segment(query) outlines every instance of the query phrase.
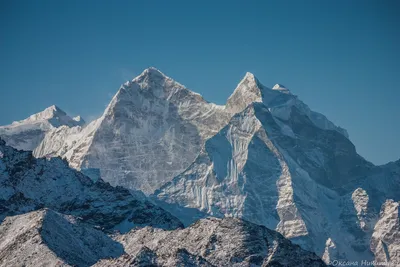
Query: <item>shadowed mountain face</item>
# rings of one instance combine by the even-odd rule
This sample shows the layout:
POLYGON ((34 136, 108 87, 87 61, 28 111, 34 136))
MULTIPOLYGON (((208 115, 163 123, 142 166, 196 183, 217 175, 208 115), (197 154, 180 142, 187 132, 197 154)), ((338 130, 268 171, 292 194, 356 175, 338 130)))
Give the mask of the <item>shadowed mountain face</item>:
MULTIPOLYGON (((301 113, 297 108, 293 107, 291 111, 291 116, 289 120, 279 122, 286 124, 293 132, 295 138, 281 134, 279 128, 270 115, 269 121, 265 121, 264 126, 265 130, 274 125, 276 132, 271 133, 274 142, 292 158, 296 160, 299 166, 306 171, 313 180, 317 183, 342 194, 350 191, 355 185, 360 183, 366 176, 371 174, 374 166, 357 154, 354 146, 347 138, 336 131, 326 130, 321 129, 315 126, 308 117, 301 113)), ((259 116, 266 118, 269 115, 261 113, 259 116)))
POLYGON ((33 212, 6 218, 0 226, 0 266, 62 266, 90 266, 94 264, 102 258, 115 258, 121 256, 124 252, 123 246, 100 231, 92 228, 79 222, 72 216, 66 216, 47 209, 44 209, 33 212))
POLYGON ((100 118, 94 121, 83 128, 71 127, 63 127, 55 129, 47 133, 43 141, 34 151, 35 156, 39 157, 47 155, 61 156, 67 159, 72 167, 80 169, 89 168, 99 168, 104 179, 114 185, 119 185, 132 189, 141 190, 147 194, 151 194, 184 170, 195 160, 206 140, 213 136, 225 126, 233 115, 241 111, 253 102, 268 102, 277 116, 288 116, 288 107, 295 106, 302 110, 310 119, 316 123, 317 127, 336 130, 347 136, 344 130, 334 125, 321 114, 313 112, 295 96, 286 91, 269 89, 261 85, 254 75, 247 73, 228 100, 226 105, 220 106, 207 102, 198 94, 191 91, 154 68, 149 68, 136 78, 122 85, 100 118))
POLYGON ((180 228, 181 224, 177 219, 162 209, 147 201, 145 197, 138 194, 132 195, 127 190, 120 187, 115 188, 99 179, 94 182, 81 173, 68 167, 65 161, 58 158, 46 159, 35 159, 30 152, 18 151, 8 146, 0 138, 0 176, 1 188, 0 217, 2 221, 0 225, 0 266, 91 266, 95 264, 99 266, 247 266, 260 266, 266 262, 289 267, 294 262, 299 262, 305 266, 324 266, 323 262, 314 254, 302 250, 272 230, 236 219, 214 220, 204 220, 193 226, 182 231, 164 230, 180 228), (114 240, 107 235, 110 230, 119 230, 120 234, 114 235, 114 240), (235 248, 232 252, 232 242, 235 242, 235 248), (140 227, 145 227, 145 231, 140 231, 140 227), (61 212, 72 215, 64 215, 57 212, 61 212))
MULTIPOLYGON (((85 172, 97 167, 105 181, 131 189, 141 190, 187 225, 198 219, 210 215, 218 217, 238 217, 276 230, 304 248, 315 252, 327 262, 335 259, 366 260, 377 257, 375 251, 385 251, 372 249, 372 236, 384 204, 389 199, 400 201, 400 161, 380 166, 375 166, 358 155, 345 130, 335 125, 323 115, 313 111, 287 88, 279 84, 270 89, 261 84, 251 73, 247 73, 227 101, 226 105, 220 106, 208 102, 154 68, 150 68, 134 79, 122 85, 100 118, 84 126, 63 125, 46 131, 34 152, 35 156, 60 156, 68 161, 70 166, 85 172)), ((125 219, 118 226, 128 231, 133 222, 125 219)), ((384 246, 394 254, 397 248, 389 244, 384 246)), ((139 216, 142 222, 145 216, 139 216)), ((392 235, 396 228, 392 227, 392 235)))
POLYGON ((67 162, 59 158, 44 159, 46 158, 37 159, 33 157, 31 152, 19 151, 7 146, 0 138, 0 221, 5 217, 23 213, 45 207, 53 209, 63 213, 81 217, 86 222, 109 230, 117 229, 126 231, 135 226, 144 226, 149 225, 162 228, 171 229, 181 227, 181 222, 167 212, 144 199, 132 195, 128 190, 121 187, 113 187, 100 179, 94 182, 88 177, 68 166, 67 162))
POLYGON ((387 197, 399 198, 398 187, 399 177, 395 163, 390 165, 392 170, 388 171, 389 166, 378 167, 368 162, 358 155, 353 144, 340 131, 318 128, 310 118, 295 106, 290 107, 290 117, 276 117, 266 103, 254 103, 233 117, 229 123, 218 134, 206 141, 198 158, 181 174, 155 192, 154 196, 160 204, 187 224, 193 222, 179 207, 194 209, 219 217, 240 217, 276 230, 300 245, 330 260, 344 258, 353 260, 372 259, 373 255, 369 245, 374 225, 378 216, 380 207, 387 197), (333 243, 335 248, 335 255, 331 255, 329 248, 333 243))

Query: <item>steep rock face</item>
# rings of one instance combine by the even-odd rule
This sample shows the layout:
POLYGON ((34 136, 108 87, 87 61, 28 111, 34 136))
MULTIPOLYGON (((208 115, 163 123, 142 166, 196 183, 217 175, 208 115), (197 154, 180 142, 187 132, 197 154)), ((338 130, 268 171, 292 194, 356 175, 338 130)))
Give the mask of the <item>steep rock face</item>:
MULTIPOLYGON (((268 106, 269 110, 273 116, 282 120, 288 120, 294 107, 309 119, 318 128, 326 130, 335 130, 348 138, 348 134, 346 130, 340 127, 336 126, 322 114, 311 110, 308 106, 294 95, 285 87, 283 85, 277 84, 271 89, 261 84, 257 78, 252 73, 246 73, 246 74, 233 93, 228 99, 224 108, 233 115, 245 109, 249 105, 254 102, 261 102, 268 106)), ((285 133, 290 135, 290 129, 286 127, 288 131, 285 133)))
POLYGON ((377 262, 377 266, 382 266, 390 264, 395 265, 400 265, 400 233, 399 210, 400 203, 392 200, 387 200, 382 206, 380 214, 379 219, 374 228, 372 237, 371 242, 371 249, 375 256, 375 261, 377 262))
POLYGON ((332 262, 337 259, 343 259, 345 258, 341 255, 339 253, 335 244, 332 240, 331 238, 328 238, 325 245, 325 249, 323 254, 322 256, 322 260, 326 263, 328 264, 332 262))
POLYGON ((261 85, 256 78, 252 73, 247 72, 244 78, 240 82, 230 97, 229 97, 225 106, 226 109, 233 114, 243 111, 247 106, 253 102, 262 102, 262 93, 260 89, 261 85))
POLYGON ((352 192, 340 197, 338 207, 340 210, 339 215, 336 221, 336 228, 330 239, 334 245, 334 250, 324 251, 329 252, 328 257, 334 260, 334 259, 349 258, 355 260, 363 260, 372 261, 374 257, 369 245, 374 225, 376 223, 377 211, 372 206, 372 202, 366 190, 362 188, 357 188, 352 192))
POLYGON ((271 113, 278 118, 288 119, 291 114, 292 107, 296 107, 321 129, 333 129, 347 136, 345 130, 337 127, 323 115, 312 111, 302 102, 285 88, 281 86, 272 90, 262 85, 251 73, 247 73, 228 100, 225 106, 219 106, 205 101, 200 95, 189 90, 157 70, 153 68, 149 68, 136 78, 122 85, 101 117, 83 128, 76 128, 64 127, 50 131, 39 146, 34 151, 35 156, 39 157, 47 155, 64 157, 68 160, 71 166, 78 169, 85 168, 99 168, 104 179, 114 185, 119 185, 132 189, 139 189, 148 194, 152 193, 161 186, 186 169, 198 155, 205 141, 214 135, 227 124, 233 115, 240 112, 253 102, 261 102, 268 103, 271 113))
MULTIPOLYGON (((222 129, 220 133, 207 141, 202 152, 196 160, 187 170, 156 192, 159 199, 169 203, 176 203, 183 207, 197 208, 201 211, 218 217, 227 216, 243 217, 254 222, 275 228, 279 221, 279 214, 286 217, 285 223, 292 226, 286 231, 306 232, 304 224, 300 218, 293 200, 293 192, 291 186, 291 179, 287 164, 282 160, 282 156, 268 139, 267 134, 263 128, 262 124, 256 115, 257 110, 263 107, 257 104, 253 104, 245 110, 233 117, 229 125, 222 129), (292 212, 285 212, 279 209, 275 210, 279 202, 283 208, 284 206, 292 212), (280 191, 275 190, 277 182, 282 185, 280 191)), ((280 226, 284 232, 285 227, 282 223, 280 226)), ((265 108, 263 112, 268 112, 265 108)), ((288 234, 290 236, 295 233, 288 234)))
POLYGON ((98 261, 102 258, 115 258, 121 256, 124 252, 123 246, 100 231, 87 226, 81 223, 71 216, 66 216, 47 209, 44 209, 12 217, 8 217, 0 224, 0 265, 5 267, 14 266, 90 266, 98 261))
MULTIPOLYGON (((35 156, 63 156, 72 167, 85 171, 99 168, 104 179, 114 185, 122 185, 131 189, 140 189, 149 194, 156 190, 155 197, 162 205, 181 218, 186 224, 210 214, 219 217, 226 216, 241 217, 277 230, 293 241, 327 259, 372 259, 373 253, 369 247, 370 239, 382 205, 387 199, 400 200, 400 161, 376 167, 358 155, 345 130, 335 125, 323 115, 313 111, 280 83, 270 89, 264 86, 251 74, 247 73, 228 100, 225 106, 218 106, 207 102, 199 95, 193 92, 151 67, 121 87, 102 116, 84 127, 74 127, 64 126, 47 131, 44 139, 35 150, 35 156)), ((131 222, 124 220, 119 227, 128 230, 131 222)), ((33 205, 31 200, 16 197, 27 206, 33 205)))
POLYGON ((366 189, 369 195, 370 195, 369 199, 372 201, 371 204, 375 210, 379 213, 382 204, 388 199, 392 199, 396 201, 400 201, 400 160, 388 163, 384 165, 378 166, 372 169, 370 173, 361 186, 366 189))
POLYGON ((14 122, 10 125, 4 126, 0 126, 0 137, 4 140, 11 146, 18 149, 25 150, 34 150, 40 143, 43 139, 46 133, 52 129, 64 125, 68 127, 81 126, 85 124, 84 120, 80 118, 71 118, 66 113, 56 106, 49 107, 43 111, 33 115, 23 120, 14 122))
MULTIPOLYGON (((191 223, 190 218, 185 217, 180 207, 195 208, 205 213, 220 217, 225 216, 241 217, 251 221, 271 228, 275 228, 287 237, 291 238, 309 235, 308 230, 296 203, 304 203, 317 209, 316 204, 312 200, 312 194, 297 193, 294 189, 293 175, 299 175, 290 171, 288 162, 273 141, 280 135, 280 129, 266 107, 260 103, 254 103, 243 111, 232 118, 231 122, 216 135, 207 141, 200 155, 196 160, 187 170, 156 192, 157 198, 163 202, 171 204, 178 204, 176 210, 171 206, 165 205, 172 213, 178 215, 185 223, 191 223), (296 197, 301 200, 295 201, 296 197)), ((301 189, 308 180, 303 182, 300 180, 297 184, 301 189)), ((317 216, 311 214, 307 214, 310 219, 317 216)), ((322 191, 316 186, 315 191, 322 191)), ((316 225, 319 220, 311 222, 316 225)))
POLYGON ((128 190, 121 187, 113 187, 101 180, 94 182, 89 178, 81 173, 69 167, 66 161, 56 158, 44 159, 46 158, 37 159, 32 156, 31 152, 18 151, 6 145, 0 138, 0 220, 6 216, 10 216, 46 207, 65 213, 81 217, 86 222, 109 230, 114 229, 126 231, 133 227, 149 225, 169 229, 181 228, 181 223, 167 212, 144 199, 134 197, 128 190))
POLYGON ((252 73, 247 73, 228 100, 224 108, 232 114, 232 115, 242 111, 249 105, 254 102, 261 102, 268 106, 269 110, 273 116, 282 120, 288 120, 294 107, 309 119, 318 128, 326 130, 335 130, 348 138, 348 134, 346 130, 340 127, 336 126, 323 115, 317 112, 313 111, 303 102, 296 96, 291 93, 284 85, 277 84, 271 89, 261 84, 257 78, 252 73))
POLYGON ((101 118, 94 122, 78 133, 68 129, 56 130, 48 135, 35 152, 36 156, 51 155, 59 155, 67 158, 73 168, 99 168, 104 179, 114 185, 119 185, 133 189, 139 189, 149 194, 184 170, 196 157, 204 140, 216 133, 226 122, 228 115, 224 108, 207 102, 199 95, 190 91, 152 67, 133 80, 124 84, 113 98, 101 118))
POLYGON ((130 188, 140 189, 146 193, 150 193, 186 168, 194 159, 198 153, 204 138, 211 136, 214 132, 218 131, 224 115, 221 107, 208 103, 199 95, 192 92, 154 69, 148 69, 143 74, 121 88, 111 102, 104 114, 101 122, 94 135, 91 146, 83 160, 83 165, 102 169, 103 176, 112 183, 130 188), (205 127, 204 121, 210 123, 211 127, 205 127))
POLYGON ((99 124, 101 123, 101 119, 97 119, 88 124, 84 127, 72 127, 62 126, 48 131, 41 143, 37 146, 33 152, 35 157, 54 157, 61 156, 66 159, 71 167, 78 169, 82 163, 82 159, 87 153, 99 124))
MULTIPOLYGON (((169 231, 158 230, 147 227, 140 230, 134 230, 124 235, 118 236, 114 239, 123 244, 127 254, 116 261, 103 261, 98 266, 107 266, 110 262, 115 263, 138 261, 136 254, 141 256, 145 253, 147 260, 151 259, 156 266, 326 266, 314 253, 302 250, 299 246, 293 244, 278 233, 261 226, 237 219, 231 218, 220 219, 209 218, 201 220, 187 228, 181 230, 169 231)), ((115 266, 128 266, 121 264, 115 266)))
POLYGON ((154 196, 160 204, 187 224, 191 223, 194 218, 199 218, 208 214, 219 217, 228 216, 239 217, 275 229, 295 242, 327 259, 342 259, 357 260, 374 259, 369 247, 373 226, 376 221, 378 207, 386 197, 393 196, 396 200, 400 197, 397 190, 399 178, 397 164, 391 164, 390 172, 388 166, 377 167, 366 161, 356 153, 354 145, 337 129, 324 129, 316 125, 307 114, 295 106, 291 106, 290 117, 277 117, 266 102, 253 103, 253 104, 233 117, 227 126, 206 142, 199 156, 189 168, 155 192, 154 196), (379 187, 374 185, 383 182, 379 187))

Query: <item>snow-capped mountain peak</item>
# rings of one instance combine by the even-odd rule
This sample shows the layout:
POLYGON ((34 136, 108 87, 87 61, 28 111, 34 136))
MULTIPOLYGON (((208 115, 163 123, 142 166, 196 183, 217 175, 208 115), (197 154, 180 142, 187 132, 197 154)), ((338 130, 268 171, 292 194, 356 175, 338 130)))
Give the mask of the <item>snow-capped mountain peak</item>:
POLYGON ((38 123, 47 122, 54 127, 58 127, 62 125, 73 126, 82 125, 83 121, 80 116, 74 117, 76 118, 71 118, 68 114, 56 105, 52 105, 42 111, 32 115, 27 118, 23 120, 18 121, 14 121, 9 127, 16 127, 25 124, 33 124, 38 123))
POLYGON ((282 92, 282 93, 291 94, 291 93, 284 85, 280 84, 275 84, 272 88, 272 90, 274 90, 282 92))
POLYGON ((155 68, 151 67, 143 71, 140 75, 121 86, 100 118, 80 129, 64 127, 52 130, 35 150, 35 156, 58 155, 67 159, 73 168, 99 168, 103 177, 113 185, 119 185, 142 190, 148 194, 152 192, 186 169, 191 162, 196 158, 204 142, 216 134, 228 123, 232 116, 244 110, 253 102, 263 103, 275 117, 287 119, 290 115, 294 105, 313 120, 317 122, 319 127, 335 129, 334 125, 323 116, 314 118, 315 113, 311 112, 296 96, 267 88, 250 72, 246 73, 224 106, 209 103, 200 95, 192 91, 161 72, 155 68), (148 151, 158 151, 149 154, 148 151))
POLYGON ((56 105, 52 105, 42 111, 32 115, 23 120, 13 122, 12 124, 4 126, 0 126, 0 136, 10 145, 16 148, 24 150, 34 150, 42 141, 46 133, 61 126, 72 127, 79 126, 83 126, 85 123, 83 119, 77 117, 73 119, 65 112, 56 105))
MULTIPOLYGON (((400 189, 400 162, 376 167, 358 155, 345 130, 337 126, 323 115, 312 110, 280 83, 268 89, 251 73, 246 73, 224 106, 207 102, 199 95, 154 68, 147 68, 140 75, 121 86, 100 118, 82 127, 71 127, 64 124, 56 129, 47 119, 39 119, 39 123, 24 123, 10 132, 10 126, 0 127, 0 134, 9 145, 19 148, 33 146, 35 157, 58 156, 66 159, 73 168, 80 169, 99 169, 102 177, 111 184, 139 190, 153 197, 167 209, 184 220, 208 215, 240 217, 259 224, 274 228, 306 249, 312 250, 327 259, 373 259, 373 254, 369 247, 369 243, 380 206, 389 198, 398 201, 400 189)), ((59 118, 63 116, 57 107, 52 107, 41 115, 32 118, 59 118)), ((397 251, 397 246, 389 246, 390 250, 397 251)), ((385 244, 377 242, 384 249, 385 244)))
POLYGON ((139 75, 133 79, 124 83, 120 88, 114 98, 120 98, 124 96, 138 93, 143 94, 146 98, 153 97, 164 99, 168 99, 172 98, 176 95, 181 98, 187 95, 195 95, 203 101, 205 101, 200 95, 187 89, 185 86, 175 81, 154 67, 151 67, 146 69, 139 75), (125 92, 129 92, 128 94, 125 92))
POLYGON ((75 129, 59 128, 46 135, 45 139, 35 151, 35 156, 58 155, 66 158, 74 168, 99 168, 103 177, 111 183, 142 190, 146 193, 150 193, 183 171, 196 157, 204 140, 212 136, 224 126, 230 115, 223 107, 206 101, 201 95, 191 91, 181 84, 168 77, 154 68, 148 68, 135 78, 121 86, 100 118, 79 131, 75 129), (150 154, 149 151, 158 151, 150 154), (115 168, 116 164, 120 166, 115 168))
POLYGON ((47 108, 42 111, 32 115, 25 119, 20 121, 15 121, 11 124, 14 125, 16 125, 24 123, 32 123, 38 121, 45 120, 49 120, 57 117, 61 117, 66 116, 66 113, 60 109, 60 108, 55 105, 53 105, 47 108))
POLYGON ((249 79, 256 80, 256 78, 254 74, 250 72, 246 72, 246 73, 243 79, 242 80, 242 81, 246 79, 249 79))
POLYGON ((153 67, 151 67, 146 69, 140 74, 140 75, 131 80, 131 83, 140 83, 145 81, 149 82, 150 81, 154 82, 158 82, 162 83, 165 79, 171 79, 157 69, 153 67))
POLYGON ((154 67, 148 67, 150 68, 145 69, 140 75, 133 79, 134 80, 139 80, 141 77, 146 76, 158 77, 169 78, 163 73, 161 71, 154 67))
POLYGON ((72 119, 77 122, 81 124, 82 125, 86 123, 84 119, 79 115, 72 118, 72 119))
POLYGON ((254 75, 248 71, 242 80, 241 80, 236 88, 232 94, 228 99, 225 107, 229 112, 234 113, 240 112, 253 102, 262 102, 262 86, 254 75))

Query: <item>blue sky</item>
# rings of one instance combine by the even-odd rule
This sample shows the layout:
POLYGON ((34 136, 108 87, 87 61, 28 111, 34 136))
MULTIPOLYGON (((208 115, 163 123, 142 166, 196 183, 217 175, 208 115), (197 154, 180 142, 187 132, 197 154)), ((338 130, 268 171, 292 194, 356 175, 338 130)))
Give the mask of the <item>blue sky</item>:
POLYGON ((193 90, 200 93, 209 101, 223 104, 247 71, 254 73, 264 85, 271 87, 276 83, 282 83, 313 109, 324 114, 334 122, 347 129, 360 154, 374 163, 383 163, 400 158, 400 122, 400 86, 400 1, 360 1, 226 1, 93 1, 22 1, 0 0, 0 126, 24 118, 53 104, 57 105, 72 115, 80 114, 85 118, 93 119, 101 113, 121 83, 136 76, 145 68, 153 66, 193 90))

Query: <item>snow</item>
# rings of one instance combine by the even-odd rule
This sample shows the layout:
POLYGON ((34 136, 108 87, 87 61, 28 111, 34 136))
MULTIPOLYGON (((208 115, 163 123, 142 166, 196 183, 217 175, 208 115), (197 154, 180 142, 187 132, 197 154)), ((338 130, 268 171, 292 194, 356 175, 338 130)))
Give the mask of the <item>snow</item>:
POLYGON ((75 121, 79 123, 79 125, 84 125, 86 123, 84 119, 79 115, 72 118, 74 121, 75 121))
MULTIPOLYGON (((94 266, 122 266, 125 261, 134 262, 146 250, 147 259, 161 266, 267 266, 275 264, 282 266, 324 266, 323 262, 314 254, 303 250, 293 244, 274 231, 267 228, 232 218, 219 219, 213 218, 206 218, 184 229, 169 231, 155 230, 148 227, 131 231, 123 235, 115 236, 115 240, 121 243, 129 256, 121 257, 117 260, 103 260, 94 266)), ((147 261, 141 266, 150 266, 147 261)))
MULTIPOLYGON (((137 77, 121 86, 100 118, 88 124, 78 126, 73 118, 73 124, 52 120, 61 117, 59 108, 52 107, 44 113, 10 126, 0 127, 0 134, 11 146, 34 149, 35 157, 59 156, 67 160, 70 166, 83 171, 98 169, 105 181, 134 190, 141 190, 182 220, 187 225, 197 219, 211 215, 217 217, 238 217, 277 230, 297 244, 329 260, 346 258, 350 260, 373 259, 373 252, 369 246, 375 229, 376 236, 382 235, 387 216, 381 215, 381 224, 376 224, 380 217, 379 210, 387 199, 400 200, 400 161, 382 166, 374 166, 358 155, 345 130, 336 125, 323 115, 312 110, 281 83, 267 89, 252 73, 246 73, 224 106, 209 103, 201 96, 154 68, 149 68, 137 77)), ((136 216, 137 220, 130 220, 129 216, 118 221, 116 229, 125 232, 131 227, 142 226, 144 218, 136 216)), ((393 250, 396 246, 385 245, 374 242, 377 255, 393 250)), ((5 196, 9 197, 13 189, 9 187, 3 191, 5 196)), ((55 194, 60 193, 56 188, 65 184, 55 184, 55 194)), ((389 233, 394 233, 396 227, 392 227, 389 233)), ((96 205, 102 206, 104 202, 98 201, 96 205)), ((98 180, 97 174, 90 179, 98 180)), ((155 215, 159 210, 153 207, 155 215)), ((43 187, 52 191, 53 187, 43 187)))
POLYGON ((68 128, 56 129, 48 133, 43 141, 35 151, 35 156, 55 155, 65 157, 73 168, 100 168, 103 179, 114 185, 121 185, 131 189, 139 189, 149 194, 181 172, 193 161, 199 152, 203 141, 212 136, 221 128, 228 116, 225 110, 219 106, 207 102, 198 94, 192 92, 155 69, 150 68, 121 88, 113 98, 102 116, 97 120, 80 129, 68 128))
POLYGON ((392 200, 387 200, 382 206, 378 222, 375 225, 371 241, 371 248, 375 256, 375 261, 387 265, 388 263, 393 265, 400 264, 400 234, 399 211, 400 203, 392 200))
POLYGON ((174 229, 182 226, 179 220, 141 196, 137 192, 133 195, 126 189, 119 187, 114 188, 97 176, 96 182, 82 173, 68 167, 67 162, 59 158, 47 158, 35 159, 30 152, 18 151, 0 142, 0 150, 5 156, 0 161, 0 205, 0 220, 7 216, 19 214, 45 207, 68 214, 82 217, 86 223, 107 229, 111 229, 125 220, 133 221, 136 226, 145 226, 149 225, 166 229, 174 229))
POLYGON ((368 207, 369 197, 366 191, 361 188, 357 188, 352 194, 352 198, 359 222, 360 226, 362 229, 366 229, 367 225, 367 223, 364 218, 368 211, 368 207))
POLYGON ((273 86, 272 89, 273 90, 279 91, 283 93, 290 94, 292 93, 284 86, 280 84, 277 84, 273 86))
MULTIPOLYGON (((221 106, 205 101, 200 95, 189 90, 155 68, 151 67, 145 70, 137 77, 121 86, 101 117, 85 126, 52 128, 43 132, 46 136, 41 136, 27 148, 32 149, 36 157, 51 156, 60 156, 67 159, 72 167, 77 169, 86 168, 96 168, 100 169, 102 177, 113 185, 119 185, 132 189, 138 189, 150 194, 182 172, 195 160, 206 140, 216 134, 226 125, 234 114, 241 111, 254 102, 263 102, 271 109, 271 113, 277 118, 287 119, 290 115, 292 105, 302 105, 293 95, 285 102, 275 100, 281 95, 286 95, 278 91, 269 89, 263 86, 252 73, 247 73, 229 98, 225 106, 221 106)), ((282 127, 282 132, 288 135, 293 135, 289 127, 282 127)), ((336 127, 332 124, 323 122, 321 127, 336 127)), ((305 108, 311 119, 313 113, 305 108)))
POLYGON ((42 141, 46 133, 54 129, 63 125, 68 127, 72 127, 85 124, 83 120, 76 121, 69 116, 57 106, 53 105, 40 112, 33 115, 23 120, 14 122, 10 125, 4 126, 0 126, 0 137, 4 139, 9 145, 22 150, 34 150, 42 141))
POLYGON ((258 85, 258 81, 254 75, 248 72, 247 72, 244 78, 240 82, 230 97, 228 99, 224 109, 228 110, 232 114, 238 113, 243 110, 249 105, 254 102, 262 102, 262 94, 261 90, 258 85))
POLYGON ((124 252, 123 246, 100 231, 83 224, 74 218, 63 215, 48 209, 41 210, 6 218, 4 222, 0 225, 0 254, 2 257, 0 260, 0 266, 61 266, 90 266, 98 261, 102 258, 115 258, 121 256, 124 252))

